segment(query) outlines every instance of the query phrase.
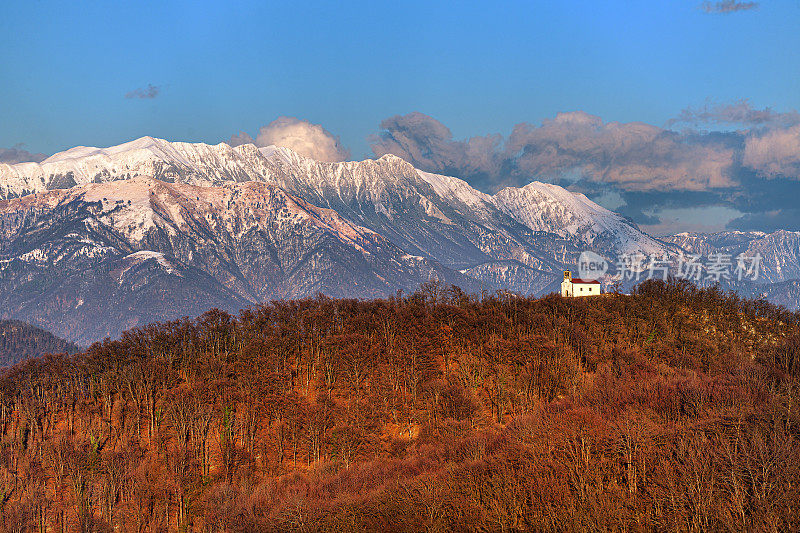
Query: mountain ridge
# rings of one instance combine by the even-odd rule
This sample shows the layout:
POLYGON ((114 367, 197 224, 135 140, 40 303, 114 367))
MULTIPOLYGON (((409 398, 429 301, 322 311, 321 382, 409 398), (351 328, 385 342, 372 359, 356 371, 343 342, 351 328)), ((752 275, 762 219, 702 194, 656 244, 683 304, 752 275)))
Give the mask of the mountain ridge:
POLYGON ((87 343, 140 323, 202 313, 208 307, 218 307, 232 311, 271 299, 295 298, 323 293, 333 296, 373 297, 390 294, 399 288, 412 289, 431 277, 473 289, 478 286, 463 275, 426 258, 409 255, 378 234, 344 219, 335 212, 309 204, 272 184, 257 182, 227 184, 222 187, 201 187, 138 177, 121 182, 94 184, 48 192, 20 199, 0 201, 0 231, 4 238, 0 245, 0 301, 6 315, 32 319, 46 315, 57 333, 87 343), (147 299, 171 302, 164 313, 145 304, 147 299), (118 309, 112 324, 99 310, 105 304, 118 309), (180 297, 191 303, 181 310, 180 297), (71 315, 60 324, 57 317, 71 315), (95 293, 109 297, 94 299, 95 293), (100 321, 96 329, 90 323, 100 321), (104 302, 113 296, 114 303, 104 302))
POLYGON ((585 245, 591 247, 595 238, 604 234, 611 238, 598 240, 597 251, 623 252, 638 249, 664 253, 675 252, 671 245, 650 237, 619 215, 554 185, 532 183, 520 189, 507 188, 493 196, 477 191, 461 179, 419 171, 398 156, 385 155, 380 158, 335 163, 314 161, 285 148, 274 147, 258 148, 251 144, 232 147, 224 143, 216 144, 170 142, 150 137, 143 138, 106 149, 81 147, 61 152, 40 163, 0 166, 0 197, 18 196, 55 187, 69 187, 92 181, 113 181, 143 174, 168 182, 176 181, 204 185, 219 185, 225 182, 254 181, 274 182, 288 192, 313 204, 334 209, 346 218, 382 234, 410 253, 426 255, 452 268, 468 268, 492 259, 515 259, 533 268, 557 270, 552 263, 563 262, 565 255, 575 259, 585 245), (561 255, 557 260, 553 249, 533 253, 542 232, 550 234, 558 240, 550 245, 560 249, 561 255), (532 209, 541 210, 546 216, 535 219, 528 216, 532 209), (566 198, 573 205, 559 211, 566 198), (570 220, 563 219, 571 212, 580 215, 570 220), (556 210, 539 209, 547 205, 556 210), (615 233, 625 238, 616 240, 615 233))
POLYGON ((794 308, 800 303, 768 285, 800 279, 800 232, 725 232, 711 235, 686 233, 655 239, 620 215, 560 186, 534 181, 520 188, 508 187, 492 195, 477 190, 460 178, 421 171, 394 154, 361 161, 319 162, 284 147, 170 142, 150 136, 109 148, 77 147, 55 154, 41 163, 0 164, 0 249, 0 298, 6 314, 54 327, 57 333, 84 343, 141 323, 200 313, 210 306, 232 311, 271 299, 310 297, 320 292, 339 297, 378 297, 413 288, 430 279, 456 284, 472 292, 501 289, 536 295, 558 290, 563 268, 574 269, 581 252, 593 251, 613 265, 625 254, 639 253, 673 260, 690 253, 760 253, 764 258, 764 278, 751 283, 725 282, 723 288, 764 296, 794 308), (148 300, 164 302, 163 309, 149 308, 148 300), (100 311, 104 305, 114 307, 108 318, 100 311), (101 322, 95 330, 84 325, 94 320, 101 322), (59 326, 58 316, 75 316, 59 326))

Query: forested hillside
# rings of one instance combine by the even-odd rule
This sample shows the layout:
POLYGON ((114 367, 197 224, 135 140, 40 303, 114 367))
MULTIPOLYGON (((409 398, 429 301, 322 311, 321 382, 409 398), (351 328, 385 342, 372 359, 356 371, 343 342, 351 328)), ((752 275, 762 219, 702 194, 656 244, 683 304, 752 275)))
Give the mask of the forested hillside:
POLYGON ((797 530, 800 526, 800 332, 798 316, 768 305, 681 283, 646 282, 633 296, 613 295, 585 299, 521 298, 501 294, 477 298, 431 283, 409 297, 367 301, 326 299, 278 302, 233 316, 213 310, 199 318, 134 329, 75 357, 55 356, 25 362, 5 373, 0 381, 2 527, 10 531, 481 531, 623 529, 694 530, 797 530))
POLYGON ((7 367, 29 358, 51 353, 64 353, 73 354, 79 351, 78 346, 60 338, 41 328, 17 320, 0 320, 0 367, 7 367))

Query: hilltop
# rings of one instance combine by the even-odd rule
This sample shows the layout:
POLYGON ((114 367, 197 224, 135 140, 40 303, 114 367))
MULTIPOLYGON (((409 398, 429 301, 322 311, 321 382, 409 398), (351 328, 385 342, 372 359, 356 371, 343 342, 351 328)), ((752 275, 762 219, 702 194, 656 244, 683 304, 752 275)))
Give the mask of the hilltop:
POLYGON ((800 527, 796 510, 800 469, 800 326, 797 315, 769 304, 679 282, 645 282, 633 294, 578 299, 517 297, 504 292, 479 298, 434 282, 409 295, 376 300, 314 299, 276 302, 231 315, 214 309, 200 317, 136 328, 115 339, 93 345, 84 355, 29 360, 8 371, 0 379, 3 453, 0 464, 7 491, 3 510, 7 527, 35 526, 59 530, 329 531, 642 529, 693 530, 792 530, 800 527))

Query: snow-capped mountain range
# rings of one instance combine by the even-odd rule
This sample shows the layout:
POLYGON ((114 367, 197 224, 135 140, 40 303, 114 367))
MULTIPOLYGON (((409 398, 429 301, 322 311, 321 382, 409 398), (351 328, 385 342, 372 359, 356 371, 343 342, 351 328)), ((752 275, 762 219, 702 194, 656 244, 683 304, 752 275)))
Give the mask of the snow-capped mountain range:
POLYGON ((535 182, 519 189, 508 187, 493 197, 479 192, 460 179, 422 172, 396 156, 386 155, 379 159, 356 162, 324 163, 303 157, 288 149, 275 147, 257 148, 251 144, 232 147, 225 143, 214 145, 174 142, 144 137, 131 142, 106 149, 79 147, 55 154, 42 162, 0 166, 0 199, 19 197, 47 190, 147 176, 163 181, 203 185, 221 185, 228 182, 261 181, 271 183, 313 204, 334 209, 343 216, 385 233, 400 245, 424 254, 428 248, 444 247, 442 257, 436 257, 448 265, 471 266, 481 257, 492 259, 498 246, 506 246, 505 255, 533 266, 541 266, 543 258, 527 257, 523 241, 531 234, 544 232, 565 240, 591 244, 598 240, 618 251, 646 250, 651 254, 671 248, 641 232, 622 217, 558 186, 535 182), (434 224, 435 228, 404 227, 409 219, 434 224), (452 250, 452 244, 458 245, 463 250, 452 250))
POLYGON ((284 148, 173 142, 146 137, 111 148, 77 147, 54 155, 42 162, 0 166, 0 318, 11 317, 36 322, 68 338, 85 343, 138 324, 198 313, 213 306, 232 310, 275 298, 327 295, 363 297, 393 294, 397 289, 410 290, 432 277, 472 291, 503 289, 536 294, 556 289, 564 267, 574 265, 580 252, 589 249, 609 259, 632 252, 673 257, 683 252, 719 250, 758 250, 769 259, 769 282, 800 278, 798 234, 678 235, 664 239, 652 238, 623 217, 559 186, 537 182, 487 195, 459 179, 420 171, 396 156, 341 163, 317 162, 284 148))
POLYGON ((664 239, 692 253, 707 256, 718 253, 736 256, 761 257, 759 278, 762 283, 780 283, 800 278, 800 232, 780 230, 773 233, 732 231, 709 234, 701 233, 681 233, 664 239))

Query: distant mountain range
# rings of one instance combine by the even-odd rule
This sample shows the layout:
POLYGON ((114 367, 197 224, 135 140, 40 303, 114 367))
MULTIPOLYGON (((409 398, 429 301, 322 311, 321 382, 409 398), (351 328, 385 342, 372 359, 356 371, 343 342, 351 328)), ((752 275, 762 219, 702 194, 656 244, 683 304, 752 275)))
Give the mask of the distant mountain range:
POLYGON ((590 250, 613 262, 619 255, 635 253, 675 258, 683 254, 760 252, 764 265, 762 284, 731 284, 736 289, 793 307, 800 305, 796 290, 776 286, 800 279, 800 233, 758 233, 682 234, 660 239, 649 236, 625 218, 559 186, 536 182, 521 188, 506 188, 492 196, 479 192, 460 179, 423 172, 394 155, 357 162, 329 163, 305 158, 285 148, 181 143, 147 137, 106 149, 77 147, 39 162, 0 166, 0 316, 37 323, 67 338, 85 344, 136 325, 201 313, 212 306, 232 311, 263 301, 316 295, 372 297, 412 290, 431 277, 473 291, 504 289, 533 295, 557 290, 563 268, 574 266, 581 251, 590 250))
POLYGON ((41 356, 47 354, 57 354, 61 353, 72 354, 79 352, 81 347, 64 340, 41 328, 17 320, 0 320, 0 367, 8 367, 32 357, 41 356))
POLYGON ((682 233, 664 238, 664 240, 676 245, 693 254, 697 254, 707 257, 713 254, 742 255, 749 257, 759 256, 761 260, 760 265, 759 284, 780 283, 800 279, 800 232, 780 230, 773 233, 735 231, 715 233, 682 233))

